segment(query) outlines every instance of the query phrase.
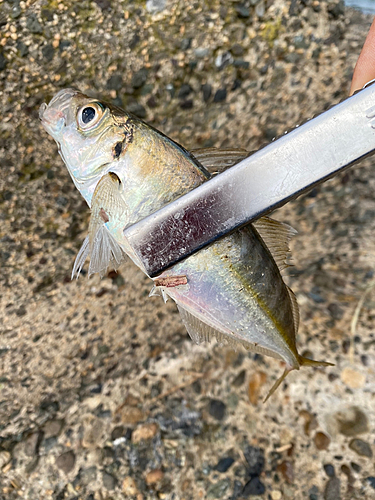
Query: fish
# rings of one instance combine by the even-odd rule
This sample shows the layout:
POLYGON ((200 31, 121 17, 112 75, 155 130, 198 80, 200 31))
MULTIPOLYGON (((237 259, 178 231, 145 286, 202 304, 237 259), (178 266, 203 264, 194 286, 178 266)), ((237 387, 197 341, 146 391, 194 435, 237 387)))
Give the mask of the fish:
MULTIPOLYGON (((190 152, 161 132, 120 108, 96 98, 89 97, 78 90, 68 88, 58 92, 49 103, 41 106, 39 115, 43 127, 57 143, 59 153, 69 172, 74 184, 90 207, 91 215, 88 233, 74 263, 72 277, 78 277, 88 257, 90 261, 88 275, 98 273, 103 277, 110 267, 118 269, 127 256, 145 273, 143 266, 124 237, 123 230, 210 179, 213 172, 217 173, 246 157, 249 153, 239 149, 222 150, 211 148, 190 152)), ((331 366, 328 362, 309 359, 298 353, 296 342, 299 320, 298 306, 295 295, 283 280, 282 271, 288 266, 289 240, 296 233, 290 226, 267 217, 262 218, 221 238, 163 272, 154 282, 150 295, 161 295, 165 301, 170 297, 176 303, 183 322, 192 340, 199 345, 214 338, 221 344, 228 344, 234 348, 241 346, 250 351, 282 360, 285 364, 284 372, 270 389, 265 401, 272 395, 290 372, 304 366, 331 366)))

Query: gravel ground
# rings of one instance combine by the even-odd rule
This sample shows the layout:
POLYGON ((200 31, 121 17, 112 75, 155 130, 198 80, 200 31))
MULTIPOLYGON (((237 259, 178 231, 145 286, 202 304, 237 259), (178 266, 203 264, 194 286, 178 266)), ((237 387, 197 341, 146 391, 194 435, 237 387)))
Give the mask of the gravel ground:
POLYGON ((298 344, 300 352, 336 363, 334 367, 294 371, 267 404, 260 402, 282 369, 279 361, 215 345, 197 346, 190 341, 173 303, 147 297, 152 283, 128 261, 117 273, 70 282, 71 265, 87 231, 89 212, 58 157, 56 147, 38 124, 38 107, 60 89, 71 85, 127 108, 188 148, 236 146, 254 149, 347 96, 353 68, 372 20, 357 12, 344 9, 342 2, 261 0, 185 2, 172 0, 97 1, 0 1, 0 97, 1 101, 0 146, 0 258, 1 262, 0 327, 0 498, 107 500, 132 499, 224 499, 311 500, 370 499, 375 497, 374 442, 375 294, 370 287, 374 283, 375 175, 370 159, 278 211, 277 217, 299 230, 292 244, 295 264, 286 279, 296 293, 302 311, 298 344), (362 304, 356 328, 351 331, 351 322, 359 300, 362 304))

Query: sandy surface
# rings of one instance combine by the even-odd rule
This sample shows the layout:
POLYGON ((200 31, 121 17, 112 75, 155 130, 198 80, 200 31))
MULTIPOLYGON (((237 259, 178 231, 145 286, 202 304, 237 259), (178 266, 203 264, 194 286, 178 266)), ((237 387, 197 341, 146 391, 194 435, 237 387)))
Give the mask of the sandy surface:
POLYGON ((38 124, 38 107, 60 89, 72 85, 128 108, 188 148, 232 145, 252 150, 347 96, 352 71, 372 19, 344 9, 341 3, 312 1, 209 2, 137 1, 56 2, 52 1, 0 2, 0 91, 1 107, 0 140, 0 284, 0 497, 6 499, 83 499, 87 500, 237 498, 333 500, 375 498, 374 442, 375 292, 369 289, 374 279, 375 173, 370 159, 280 210, 276 216, 299 230, 292 243, 295 264, 287 278, 299 301, 302 316, 298 342, 300 352, 336 363, 334 367, 295 371, 265 406, 261 401, 282 369, 279 361, 217 346, 196 346, 189 339, 173 303, 164 304, 159 297, 147 298, 152 283, 129 262, 104 279, 83 277, 71 283, 70 274, 74 258, 87 231, 89 212, 58 156, 56 147, 38 124), (359 301, 363 301, 355 331, 351 333, 351 321, 359 301))

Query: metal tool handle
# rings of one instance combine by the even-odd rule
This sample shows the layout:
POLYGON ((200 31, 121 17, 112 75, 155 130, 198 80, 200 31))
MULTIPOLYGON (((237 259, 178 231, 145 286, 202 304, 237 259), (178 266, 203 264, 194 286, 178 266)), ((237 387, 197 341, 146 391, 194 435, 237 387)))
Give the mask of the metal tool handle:
POLYGON ((277 208, 375 151, 375 85, 371 84, 339 104, 288 133, 234 166, 139 222, 125 229, 124 235, 151 277, 160 274, 163 270, 225 234, 277 208))

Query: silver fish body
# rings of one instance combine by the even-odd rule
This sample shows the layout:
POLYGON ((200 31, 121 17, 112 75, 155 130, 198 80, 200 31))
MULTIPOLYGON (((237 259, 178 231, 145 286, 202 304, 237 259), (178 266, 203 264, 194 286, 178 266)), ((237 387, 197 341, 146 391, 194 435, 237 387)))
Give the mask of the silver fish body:
MULTIPOLYGON (((126 253, 142 268, 123 236, 123 228, 134 223, 206 181, 211 176, 198 160, 183 148, 153 128, 124 111, 70 89, 58 93, 49 104, 41 108, 40 116, 44 127, 58 143, 60 153, 77 187, 91 208, 92 214, 89 233, 77 259, 74 272, 79 272, 87 256, 91 256, 91 272, 105 272, 110 261, 117 266, 121 261, 121 252, 126 253)), ((266 218, 259 224, 264 240, 252 224, 221 239, 167 270, 154 282, 161 291, 176 301, 184 323, 193 340, 199 343, 214 336, 221 342, 244 345, 248 349, 282 359, 286 364, 286 371, 269 393, 274 391, 289 371, 304 365, 328 364, 305 359, 298 354, 295 341, 298 325, 298 312, 294 296, 283 280, 279 269, 265 241, 274 246, 280 261, 284 261, 286 244, 290 231, 281 224, 266 218), (186 278, 183 285, 177 284, 176 275, 186 278)))

